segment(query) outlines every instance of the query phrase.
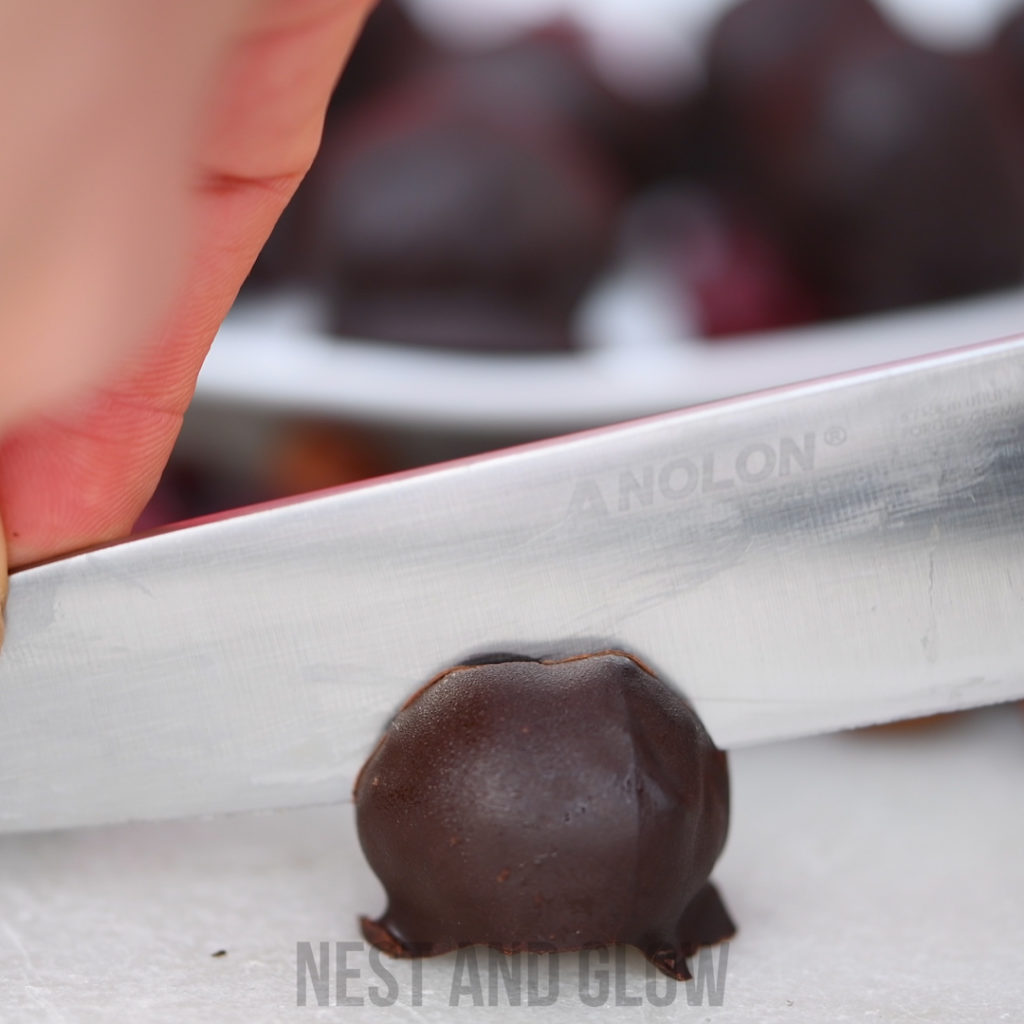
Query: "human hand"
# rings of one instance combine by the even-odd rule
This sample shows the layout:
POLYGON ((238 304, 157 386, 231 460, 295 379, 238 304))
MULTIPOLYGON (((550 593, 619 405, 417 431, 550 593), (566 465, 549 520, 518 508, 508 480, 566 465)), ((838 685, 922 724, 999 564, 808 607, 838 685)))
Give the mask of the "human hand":
POLYGON ((210 342, 265 239, 314 157, 332 85, 374 0, 183 0, 168 4, 121 0, 50 0, 45 4, 0 0, 0 121, 6 128, 0 159, 0 509, 11 568, 126 534, 160 479, 210 342))

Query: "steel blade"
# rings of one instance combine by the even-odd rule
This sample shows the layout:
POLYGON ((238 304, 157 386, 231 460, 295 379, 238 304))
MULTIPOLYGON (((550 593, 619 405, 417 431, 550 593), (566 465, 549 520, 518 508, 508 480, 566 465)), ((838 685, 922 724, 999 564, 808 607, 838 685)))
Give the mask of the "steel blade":
POLYGON ((1024 338, 729 401, 397 477, 109 546, 16 573, 11 579, 6 646, 0 656, 0 830, 21 830, 288 806, 347 799, 355 773, 393 709, 433 672, 488 649, 554 655, 614 647, 632 651, 690 695, 717 742, 725 747, 1024 697, 1024 338))

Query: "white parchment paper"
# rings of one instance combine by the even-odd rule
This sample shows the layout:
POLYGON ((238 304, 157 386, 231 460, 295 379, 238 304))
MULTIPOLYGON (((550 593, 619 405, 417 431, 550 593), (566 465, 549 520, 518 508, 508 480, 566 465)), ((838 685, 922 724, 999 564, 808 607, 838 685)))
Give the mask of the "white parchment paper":
POLYGON ((734 799, 730 843, 714 875, 740 928, 723 963, 720 949, 706 964, 704 996, 660 978, 650 994, 642 958, 628 954, 618 975, 612 958, 603 1005, 585 1005, 601 999, 601 966, 594 957, 581 975, 578 954, 560 954, 553 1002, 549 958, 533 957, 537 984, 530 996, 528 963, 522 963, 521 1006, 508 1005, 509 989, 480 950, 473 966, 453 956, 422 962, 418 983, 408 962, 381 961, 396 980, 390 993, 363 949, 346 953, 343 995, 364 1005, 333 1005, 340 992, 333 962, 336 942, 358 942, 357 914, 381 912, 384 899, 358 848, 351 805, 200 821, 128 826, 0 838, 0 1020, 7 1022, 217 1022, 245 1024, 312 1021, 541 1021, 564 1024, 593 1020, 751 1022, 1019 1022, 1024 1004, 1024 714, 1017 706, 976 712, 918 730, 846 734, 738 751, 731 757, 734 799), (307 969, 305 1006, 297 1006, 296 944, 307 941, 315 959, 321 941, 329 942, 328 1006, 321 1007, 307 969), (721 986, 721 1005, 711 1003, 714 986, 721 986), (486 1005, 493 982, 497 1005, 486 1005))

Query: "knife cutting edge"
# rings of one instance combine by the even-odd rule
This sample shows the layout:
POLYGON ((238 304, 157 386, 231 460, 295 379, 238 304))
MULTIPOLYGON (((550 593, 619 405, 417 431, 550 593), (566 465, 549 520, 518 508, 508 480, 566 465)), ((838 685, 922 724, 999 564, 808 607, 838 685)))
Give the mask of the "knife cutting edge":
POLYGON ((621 648, 636 654, 688 694, 719 746, 755 743, 1024 697, 1024 338, 1015 338, 698 407, 202 521, 42 564, 11 576, 6 642, 0 657, 0 832, 304 805, 347 799, 356 773, 393 709, 432 673, 475 653, 497 649, 538 656, 621 648))

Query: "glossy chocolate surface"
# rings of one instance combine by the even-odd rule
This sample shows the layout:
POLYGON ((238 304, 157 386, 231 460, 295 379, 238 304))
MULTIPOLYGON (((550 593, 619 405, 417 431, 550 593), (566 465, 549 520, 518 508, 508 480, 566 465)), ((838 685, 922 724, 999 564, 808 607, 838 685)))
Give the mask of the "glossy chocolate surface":
POLYGON ((571 322, 579 300, 607 262, 613 241, 618 195, 616 184, 589 143, 534 112, 508 110, 496 101, 496 90, 461 91, 459 79, 439 77, 399 89, 367 107, 329 140, 311 183, 319 213, 313 247, 324 292, 329 296, 331 329, 339 334, 413 344, 515 350, 566 348, 571 344, 571 322))
POLYGON ((468 944, 487 944, 507 952, 571 950, 620 943, 634 944, 663 972, 680 979, 690 977, 685 959, 699 947, 729 938, 736 930, 708 876, 725 842, 730 805, 726 757, 714 745, 689 703, 632 657, 617 651, 555 661, 503 660, 452 668, 427 684, 400 709, 358 777, 355 790, 359 835, 366 856, 386 889, 389 904, 381 918, 361 920, 366 939, 393 956, 437 955, 468 944))
POLYGON ((773 227, 791 259, 836 315, 858 315, 958 297, 1017 283, 1024 268, 1024 215, 1015 181, 1014 158, 998 116, 968 61, 915 44, 885 20, 871 0, 746 0, 720 19, 709 45, 708 117, 720 128, 726 174, 773 227))

